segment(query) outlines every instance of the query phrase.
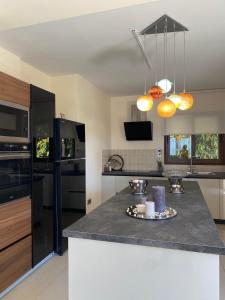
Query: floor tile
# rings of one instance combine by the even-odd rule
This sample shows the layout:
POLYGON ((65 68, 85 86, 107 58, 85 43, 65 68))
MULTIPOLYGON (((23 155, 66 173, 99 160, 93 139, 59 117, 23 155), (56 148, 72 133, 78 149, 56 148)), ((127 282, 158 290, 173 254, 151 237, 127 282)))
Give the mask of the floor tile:
POLYGON ((3 300, 58 300, 68 300, 68 255, 66 252, 63 256, 55 256, 42 266, 38 269, 22 282, 14 289, 3 298, 3 300))

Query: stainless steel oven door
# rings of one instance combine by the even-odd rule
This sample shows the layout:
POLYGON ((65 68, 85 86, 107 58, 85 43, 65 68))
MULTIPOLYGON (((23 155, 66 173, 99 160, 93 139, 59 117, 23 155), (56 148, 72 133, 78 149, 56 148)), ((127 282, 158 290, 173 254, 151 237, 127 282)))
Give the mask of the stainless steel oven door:
POLYGON ((28 143, 29 141, 29 108, 21 105, 2 100, 0 100, 0 142, 5 142, 28 143))

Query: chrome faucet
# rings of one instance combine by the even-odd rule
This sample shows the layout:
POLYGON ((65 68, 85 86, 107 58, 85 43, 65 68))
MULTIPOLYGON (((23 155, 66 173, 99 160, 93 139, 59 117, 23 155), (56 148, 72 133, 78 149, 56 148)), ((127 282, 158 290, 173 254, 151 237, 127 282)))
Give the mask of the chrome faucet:
POLYGON ((190 159, 190 173, 193 173, 193 158, 201 158, 198 156, 191 156, 190 159))

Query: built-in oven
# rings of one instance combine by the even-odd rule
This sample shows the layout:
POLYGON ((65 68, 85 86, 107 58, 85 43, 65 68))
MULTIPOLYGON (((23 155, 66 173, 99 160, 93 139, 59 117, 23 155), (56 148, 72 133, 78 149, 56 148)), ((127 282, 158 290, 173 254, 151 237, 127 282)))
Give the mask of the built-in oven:
POLYGON ((29 148, 28 144, 18 143, 20 144, 10 143, 0 143, 0 204, 9 201, 26 196, 30 195, 30 184, 31 180, 30 171, 30 155, 29 148))
POLYGON ((24 106, 6 101, 0 100, 0 142, 28 143, 29 141, 29 108, 24 106))

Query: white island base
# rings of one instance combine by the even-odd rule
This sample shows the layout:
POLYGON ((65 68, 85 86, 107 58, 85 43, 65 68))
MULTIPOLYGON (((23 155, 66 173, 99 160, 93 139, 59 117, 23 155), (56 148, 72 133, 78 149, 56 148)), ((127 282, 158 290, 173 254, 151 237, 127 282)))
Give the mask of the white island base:
POLYGON ((69 237, 69 300, 177 300, 225 300, 224 296, 220 294, 219 286, 220 278, 220 272, 219 255, 209 254, 187 251, 143 246, 76 238, 69 237))

